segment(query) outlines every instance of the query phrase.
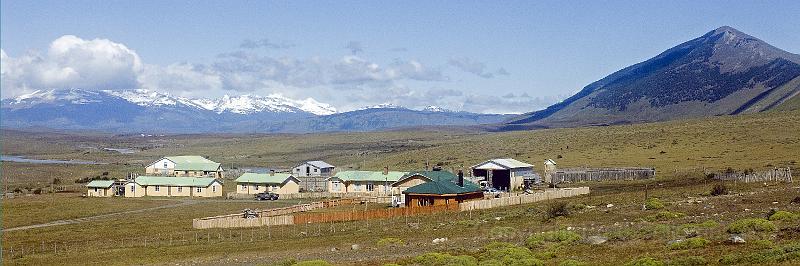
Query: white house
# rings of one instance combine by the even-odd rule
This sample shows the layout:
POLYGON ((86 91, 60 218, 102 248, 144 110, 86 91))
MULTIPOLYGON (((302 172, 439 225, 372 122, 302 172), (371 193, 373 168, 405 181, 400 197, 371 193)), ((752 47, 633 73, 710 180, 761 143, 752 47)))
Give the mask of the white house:
POLYGON ((344 171, 338 172, 331 177, 327 179, 328 185, 328 191, 332 193, 361 193, 392 194, 392 184, 404 176, 408 172, 389 171, 387 167, 384 171, 344 171))
POLYGON ((174 176, 189 177, 200 177, 223 178, 223 173, 224 171, 220 163, 215 162, 201 156, 166 156, 146 166, 145 171, 146 175, 174 176))
POLYGON ((334 166, 323 161, 308 161, 299 164, 292 168, 292 174, 301 181, 301 188, 305 191, 324 191, 326 188, 326 178, 330 177, 334 172, 335 167, 334 166))
POLYGON ((157 196, 168 197, 219 197, 223 195, 223 191, 222 182, 215 178, 193 177, 194 178, 163 176, 139 176, 125 184, 124 189, 125 189, 124 196, 129 197, 157 196))
POLYGON ((506 190, 508 191, 521 189, 526 178, 533 178, 534 174, 533 169, 533 165, 509 158, 502 158, 498 159, 491 159, 475 165, 471 167, 473 176, 479 177, 483 177, 483 180, 487 181, 490 186, 499 190, 506 190))

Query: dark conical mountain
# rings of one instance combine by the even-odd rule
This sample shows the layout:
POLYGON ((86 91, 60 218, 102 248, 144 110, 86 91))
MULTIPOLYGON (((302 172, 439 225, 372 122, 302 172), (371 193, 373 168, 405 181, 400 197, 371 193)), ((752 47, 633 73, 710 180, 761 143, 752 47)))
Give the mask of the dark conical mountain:
POLYGON ((709 116, 759 112, 773 109, 800 93, 800 55, 789 53, 728 26, 724 26, 667 50, 653 58, 618 71, 585 87, 578 93, 561 102, 542 110, 522 115, 510 120, 503 128, 508 129, 620 124, 709 116))

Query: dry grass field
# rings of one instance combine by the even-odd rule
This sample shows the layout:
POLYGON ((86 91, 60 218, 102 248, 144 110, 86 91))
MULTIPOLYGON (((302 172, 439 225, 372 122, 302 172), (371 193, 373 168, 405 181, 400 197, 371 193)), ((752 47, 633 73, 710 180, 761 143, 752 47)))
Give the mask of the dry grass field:
POLYGON ((797 183, 744 184, 726 182, 727 195, 711 196, 711 188, 722 183, 704 178, 704 169, 711 171, 795 167, 800 159, 800 111, 634 125, 496 133, 449 133, 441 131, 408 131, 312 135, 196 136, 174 136, 154 137, 97 135, 76 137, 56 134, 23 134, 5 130, 3 137, 3 154, 26 155, 38 158, 90 160, 109 163, 105 165, 36 165, 4 162, 2 176, 16 187, 43 185, 57 176, 67 182, 108 172, 112 177, 138 168, 143 164, 167 154, 201 154, 221 162, 229 168, 240 166, 286 167, 297 161, 321 158, 342 168, 373 169, 421 169, 426 161, 451 169, 469 165, 494 157, 511 157, 534 163, 539 171, 543 160, 552 157, 561 167, 650 166, 657 168, 656 180, 584 183, 593 189, 588 196, 481 211, 430 215, 411 218, 232 230, 193 230, 190 223, 193 218, 238 212, 245 208, 268 208, 295 204, 301 200, 264 202, 211 199, 188 200, 171 198, 127 199, 83 199, 76 192, 23 196, 3 200, 3 228, 184 203, 173 207, 101 217, 77 223, 3 233, 3 264, 14 265, 103 264, 191 264, 290 265, 295 262, 319 259, 338 265, 380 265, 391 263, 406 265, 610 265, 800 264, 800 204, 791 203, 800 193, 797 183), (658 198, 664 207, 644 211, 645 185, 650 198, 658 198), (134 147, 141 150, 131 155, 102 151, 102 147, 134 147), (568 214, 549 218, 548 210, 563 203, 568 214), (726 243, 734 231, 747 241, 743 244, 726 243), (602 236, 609 241, 598 245, 586 243, 586 238, 602 236), (772 209, 793 213, 768 216, 772 209), (448 241, 434 245, 433 238, 448 237, 448 241), (359 244, 359 250, 350 250, 353 244, 359 244))

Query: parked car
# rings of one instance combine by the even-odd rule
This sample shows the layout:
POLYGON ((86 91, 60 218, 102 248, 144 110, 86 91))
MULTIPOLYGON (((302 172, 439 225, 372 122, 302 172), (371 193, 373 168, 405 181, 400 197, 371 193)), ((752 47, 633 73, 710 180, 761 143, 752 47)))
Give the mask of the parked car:
POLYGON ((499 198, 501 193, 502 192, 494 188, 490 187, 488 188, 483 189, 484 194, 487 194, 492 196, 496 198, 499 198))
POLYGON ((263 192, 261 193, 255 194, 255 199, 260 201, 261 200, 278 200, 279 196, 278 194, 270 192, 263 192))

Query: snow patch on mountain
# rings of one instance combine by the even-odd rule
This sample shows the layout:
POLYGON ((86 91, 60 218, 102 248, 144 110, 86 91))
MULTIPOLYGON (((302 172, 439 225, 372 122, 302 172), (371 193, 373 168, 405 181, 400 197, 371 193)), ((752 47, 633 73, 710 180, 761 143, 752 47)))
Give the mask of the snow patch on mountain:
POLYGON ((450 110, 442 107, 430 105, 422 109, 421 111, 434 112, 453 112, 450 110))

